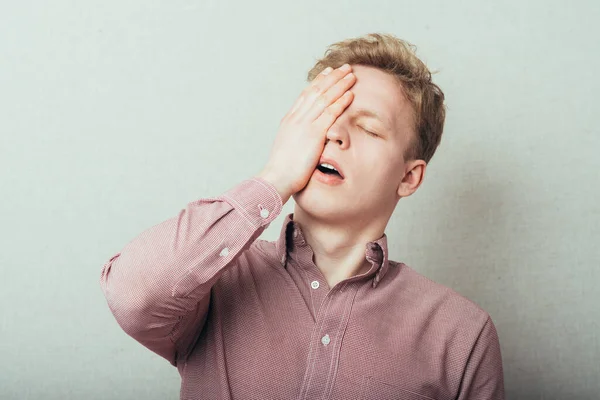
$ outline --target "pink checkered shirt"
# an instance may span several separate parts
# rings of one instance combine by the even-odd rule
[[[498,336],[490,316],[474,303],[455,292],[422,276],[405,264],[388,259],[387,235],[365,245],[365,257],[372,266],[368,272],[345,279],[331,288],[312,259],[313,254],[292,214],[286,215],[278,240],[268,241],[257,238],[282,211],[282,200],[275,187],[265,180],[255,177],[241,182],[220,196],[192,201],[175,216],[144,231],[108,260],[102,267],[100,283],[110,309],[119,325],[128,335],[178,368],[182,380],[180,399],[402,399],[407,400],[504,399],[503,372]]]

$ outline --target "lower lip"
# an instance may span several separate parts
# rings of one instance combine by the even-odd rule
[[[317,169],[316,168],[312,176],[314,178],[320,182],[324,183],[328,185],[333,185],[331,186],[340,185],[344,181],[342,178],[337,175],[330,174],[326,174]]]

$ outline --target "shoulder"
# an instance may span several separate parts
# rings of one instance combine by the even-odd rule
[[[404,263],[390,261],[391,285],[394,291],[399,293],[402,301],[407,302],[421,314],[441,323],[448,328],[463,330],[467,329],[478,333],[490,319],[489,314],[475,302],[454,290],[423,275]]]
[[[263,239],[258,239],[254,241],[242,255],[242,259],[245,266],[257,270],[271,271],[273,268],[279,270],[281,266],[281,260],[278,260],[278,253],[275,241],[270,241]]]
[[[261,259],[263,262],[268,261],[273,261],[277,258],[276,256],[277,250],[275,241],[270,241],[263,239],[256,239],[249,248],[249,252],[253,257]]]

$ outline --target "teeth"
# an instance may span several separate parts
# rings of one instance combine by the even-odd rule
[[[331,164],[325,163],[321,163],[320,166],[333,170],[337,172],[338,172]]]

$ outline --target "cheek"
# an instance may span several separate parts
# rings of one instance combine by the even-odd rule
[[[362,187],[368,187],[377,189],[379,187],[387,185],[392,179],[396,178],[388,166],[386,166],[384,161],[380,160],[375,160],[368,163],[363,163],[364,167],[360,169],[360,179]]]
[[[377,146],[365,146],[360,150],[359,165],[362,166],[358,169],[365,175],[372,178],[385,179],[393,178],[400,169],[401,157],[396,156],[393,147],[385,143],[383,143]]]
[[[360,192],[368,192],[379,201],[386,201],[394,197],[398,186],[402,178],[400,172],[402,167],[397,162],[393,163],[389,159],[381,158],[378,160],[371,161],[364,163],[365,167],[360,169],[359,176],[356,182]]]

